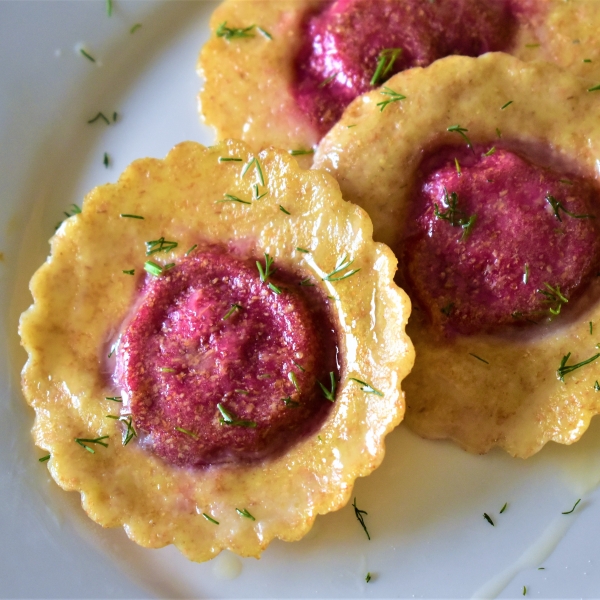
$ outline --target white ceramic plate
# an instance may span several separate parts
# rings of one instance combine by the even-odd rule
[[[207,564],[188,563],[173,547],[155,551],[138,548],[119,530],[103,530],[85,517],[76,494],[65,493],[52,482],[29,437],[33,414],[20,397],[19,372],[25,360],[16,332],[19,314],[31,303],[26,282],[48,254],[47,241],[63,211],[96,185],[114,180],[127,164],[141,156],[163,157],[174,144],[187,139],[212,144],[212,132],[198,122],[195,97],[200,84],[195,73],[196,54],[209,33],[207,24],[214,2],[151,2],[114,0],[114,15],[107,17],[104,1],[0,1],[0,173],[1,191],[0,265],[2,345],[0,423],[0,598],[133,598],[148,597],[253,598],[522,597],[524,586],[527,596],[557,598],[600,596],[600,571],[595,564],[600,546],[600,427],[597,422],[573,448],[550,445],[529,461],[514,460],[498,450],[482,457],[468,455],[449,443],[424,442],[402,427],[390,435],[384,466],[355,486],[357,505],[368,512],[366,520],[372,539],[368,541],[350,506],[334,514],[318,518],[314,530],[303,541],[292,544],[273,542],[260,561],[238,558],[226,552]],[[100,111],[120,116],[115,124],[86,123]],[[98,62],[91,63],[78,52],[82,44]],[[562,516],[580,497],[582,501],[572,514]],[[110,155],[110,167],[103,167],[104,151]],[[484,511],[496,522],[493,528],[483,517]],[[136,22],[143,26],[130,33]]]

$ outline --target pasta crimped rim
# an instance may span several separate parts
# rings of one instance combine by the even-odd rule
[[[297,540],[309,530],[316,517],[346,505],[356,477],[366,476],[382,462],[385,436],[402,420],[405,399],[399,383],[411,369],[415,353],[404,329],[411,306],[403,291],[393,284],[396,260],[388,248],[371,240],[371,222],[363,210],[342,200],[337,184],[328,174],[301,170],[293,158],[272,149],[255,156],[244,143],[230,140],[209,148],[188,141],[175,147],[164,160],[141,159],[128,166],[117,183],[100,186],[86,196],[81,213],[66,220],[51,240],[51,255],[30,281],[34,303],[22,316],[20,326],[22,343],[29,355],[22,377],[25,398],[35,411],[34,437],[36,444],[52,454],[47,466],[60,487],[79,492],[87,514],[103,527],[123,526],[129,537],[143,546],[157,548],[172,543],[191,560],[205,561],[227,548],[243,556],[258,556],[272,539]],[[259,258],[267,251],[278,264],[311,274],[317,281],[344,255],[352,256],[357,273],[339,282],[319,282],[333,298],[330,303],[339,323],[339,335],[345,366],[332,410],[318,433],[301,441],[281,457],[249,466],[219,466],[197,471],[173,467],[133,443],[122,446],[118,422],[105,416],[118,413],[114,403],[104,398],[117,395],[105,355],[138,296],[146,257],[144,242],[161,236],[178,241],[178,248],[152,259],[172,263],[195,243],[233,243]],[[93,454],[75,442],[75,438],[97,439],[104,436],[108,447],[92,444]],[[249,200],[251,204],[217,203],[226,193]],[[384,395],[365,393],[351,377],[368,382]],[[260,200],[250,200],[256,184],[268,195]],[[241,517],[236,508],[249,510],[256,521]],[[243,169],[255,157],[261,168]],[[220,157],[239,158],[243,160],[221,163]],[[123,273],[132,269],[138,276]]]

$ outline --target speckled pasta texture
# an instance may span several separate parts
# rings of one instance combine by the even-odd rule
[[[383,460],[385,436],[403,419],[405,397],[399,384],[412,367],[414,352],[404,330],[410,309],[408,298],[393,282],[397,260],[388,248],[372,241],[372,225],[364,210],[342,200],[337,183],[326,173],[303,171],[289,155],[271,149],[254,156],[246,144],[228,140],[208,149],[190,142],[176,146],[164,160],[141,159],[127,168],[117,183],[95,188],[85,199],[81,213],[66,220],[51,240],[51,255],[30,281],[34,304],[21,318],[20,333],[29,358],[23,372],[23,393],[36,414],[33,432],[36,444],[52,455],[47,466],[60,487],[81,493],[83,507],[94,521],[106,527],[123,526],[131,539],[152,549],[174,543],[190,560],[205,561],[227,548],[243,556],[258,556],[274,537],[289,541],[300,539],[310,528],[316,516],[345,506],[356,478],[368,475]],[[136,305],[144,278],[145,242],[161,237],[178,241],[178,248],[152,257],[157,264],[176,263],[193,244],[230,244],[260,258],[267,251],[276,263],[311,278],[331,297],[329,306],[337,322],[344,367],[332,409],[319,431],[296,444],[285,455],[258,463],[191,469],[173,467],[148,451],[135,439],[123,446],[124,426],[106,415],[119,415],[119,404],[104,398],[118,396],[107,357],[110,343]],[[360,270],[347,279],[331,282],[321,279],[346,255],[354,260],[353,267]],[[92,454],[74,439],[102,439],[106,446],[89,442]],[[382,394],[370,393],[350,378],[366,381]],[[229,193],[250,203],[216,202]],[[262,177],[257,168],[243,169],[254,158],[260,162]],[[266,196],[253,200],[256,183]],[[247,510],[256,520],[241,516],[235,509]],[[222,157],[242,160],[220,162]],[[135,269],[134,277],[122,272]]]
[[[322,141],[315,156],[315,166],[331,173],[338,181],[345,198],[365,208],[373,220],[375,238],[398,250],[411,202],[413,185],[423,153],[440,146],[466,143],[452,127],[459,125],[473,143],[492,146],[500,144],[538,156],[542,163],[582,175],[598,185],[600,157],[600,94],[586,81],[547,63],[525,63],[513,57],[497,53],[476,58],[448,57],[424,69],[415,69],[396,75],[385,85],[406,97],[382,108],[380,103],[391,97],[377,90],[355,100],[337,124]],[[600,412],[600,393],[595,390],[595,383],[600,377],[600,361],[566,374],[562,382],[556,374],[562,359],[569,354],[568,366],[597,355],[598,336],[590,334],[590,321],[596,328],[600,320],[599,285],[593,281],[576,310],[551,322],[516,333],[446,337],[435,334],[416,310],[407,330],[416,347],[417,358],[413,371],[406,381],[407,405],[406,424],[426,438],[450,438],[472,452],[482,453],[497,445],[516,456],[529,457],[549,441],[568,444],[577,440],[588,427],[591,417]]]

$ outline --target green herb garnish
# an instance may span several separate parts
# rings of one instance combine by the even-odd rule
[[[400,101],[406,99],[406,96],[393,90],[387,86],[383,86],[383,90],[379,93],[389,98],[380,102],[375,105],[379,107],[381,113],[389,104]]]
[[[501,514],[503,514],[507,508],[508,504],[509,503],[505,503],[499,512]]]
[[[122,416],[118,419],[126,425],[126,431],[123,432],[122,441],[122,445],[125,446],[135,437],[137,437],[137,433],[133,425],[133,417],[131,416],[125,417],[127,416]]]
[[[173,241],[168,241],[163,237],[156,240],[145,242],[146,250],[146,255],[149,256],[155,253],[160,252],[170,252],[178,246],[178,243]]]
[[[360,268],[348,272],[338,277],[334,276],[349,268],[353,263],[355,259],[349,260],[348,254],[346,256],[338,260],[333,271],[326,275],[322,280],[331,282],[340,281],[349,277],[360,271]]]
[[[95,58],[92,56],[82,48],[81,47],[80,52],[85,58],[86,58],[92,62],[96,62]]]
[[[228,162],[242,162],[243,159],[238,157],[219,157],[218,160],[219,163]]]
[[[448,221],[452,227],[461,227],[463,231],[460,241],[464,241],[469,236],[478,216],[474,214],[467,218],[466,213],[458,208],[458,195],[454,192],[448,194],[447,190],[444,186],[444,203],[446,204],[447,210],[443,212],[440,211],[437,203],[434,203],[434,214],[436,218]]]
[[[104,121],[107,125],[111,125],[109,120],[102,112],[98,112],[96,116],[86,122],[89,124],[93,124],[100,119]]]
[[[600,391],[600,383],[596,380],[594,385],[594,389],[596,392]]]
[[[219,525],[219,522],[212,517],[206,513],[202,513],[203,517],[214,524]]]
[[[502,136],[501,132],[499,128],[496,128],[496,133],[498,138],[501,138]]]
[[[222,403],[218,403],[217,407],[221,415],[220,422],[223,425],[238,426],[250,428],[256,428],[257,425],[256,422],[248,420],[241,420],[236,417],[225,408]]]
[[[334,402],[335,400],[336,384],[334,372],[330,372],[330,384],[331,388],[329,391],[320,381],[318,383],[323,393],[327,400]]]
[[[241,516],[249,519],[253,521],[256,521],[255,517],[250,514],[247,509],[242,509],[236,508],[236,512]]]
[[[113,8],[113,4],[112,0],[106,0],[106,8],[107,16],[112,16]]]
[[[306,155],[314,154],[314,149],[297,149],[293,150],[290,150],[289,153],[291,156],[295,156]]]
[[[299,285],[304,286],[314,287],[315,284],[310,282],[310,278],[307,278],[299,282]]]
[[[120,217],[123,218],[130,218],[135,219],[144,220],[144,217],[142,216],[131,214],[120,214]]]
[[[551,195],[547,195],[545,198],[546,200],[551,206],[557,219],[562,222],[559,212],[561,210],[568,215],[574,218],[580,219],[595,218],[594,215],[588,214],[577,215],[567,210],[562,203],[558,201]]]
[[[197,440],[199,436],[191,431],[181,427],[175,427],[176,430]]]
[[[372,579],[371,574],[369,571],[366,575],[365,580],[366,583],[369,583],[371,580]]]
[[[575,509],[581,501],[581,498],[577,500],[571,510],[564,512],[560,513],[564,515],[565,515],[573,513]]]
[[[299,252],[304,253],[310,253],[310,251],[306,249],[298,247],[294,248]]]
[[[449,317],[453,310],[455,305],[452,301],[445,306],[440,309],[440,312],[446,316],[447,317]]]
[[[97,444],[102,446],[106,448],[108,444],[102,441],[110,437],[107,435],[96,438],[92,439],[82,438],[74,438],[74,441],[81,446],[90,453],[95,454],[95,450],[91,447],[86,444]]]
[[[295,361],[292,360],[293,364],[299,369],[303,372],[305,372],[305,368],[301,365]]]
[[[513,103],[514,101],[510,100],[512,101],[509,101],[501,107],[501,110],[503,110],[505,109]]]
[[[251,33],[255,26],[254,24],[248,27],[244,28],[231,28],[226,26],[227,21],[225,21],[219,25],[216,31],[216,36],[225,38],[227,40],[243,38],[250,38],[255,36]]]
[[[288,378],[294,386],[298,392],[300,392],[300,388],[296,377],[294,373],[291,370],[288,374]]]
[[[355,497],[352,505],[354,509],[356,517],[366,534],[369,540],[371,539],[365,523],[363,515],[369,514],[365,511],[360,509],[356,506],[356,497]]]
[[[251,202],[243,200],[236,196],[229,194],[224,194],[224,199],[215,202],[217,203],[234,202],[249,205],[251,204]]]
[[[187,250],[185,254],[185,256],[187,256],[192,252],[198,247],[197,244],[195,244]]]
[[[81,214],[82,210],[78,205],[74,204],[70,205],[70,210],[66,211],[63,211],[63,213],[67,219],[77,214]],[[64,221],[65,220],[62,220],[57,223],[55,227],[55,231],[57,230]]]
[[[256,261],[256,265],[259,272],[261,282],[265,282],[275,270],[271,270],[274,260],[270,257],[268,253],[265,253],[265,265],[264,270],[260,261]]]
[[[110,164],[110,158],[108,154],[109,153],[104,152],[103,161],[105,168],[108,168]]]
[[[592,87],[587,90],[589,92],[600,91],[600,84],[597,85]]]
[[[454,161],[455,161],[455,165],[457,173],[457,175],[460,177],[462,175],[460,165],[457,158],[455,158]]]
[[[296,401],[292,400],[290,396],[287,397],[282,399],[285,405],[290,407],[295,408],[300,406],[300,403]]]
[[[586,63],[590,63],[593,61],[590,59],[583,59],[583,62]]]
[[[527,590],[526,586],[523,586],[523,588],[522,595],[525,596],[527,592]]]
[[[135,275],[135,269],[132,269],[128,270],[122,270],[122,273],[129,275]]]
[[[271,282],[270,281],[267,285],[274,293],[278,295],[282,293],[282,290],[274,284]]]
[[[222,320],[227,320],[235,311],[240,310],[244,307],[236,303],[234,303],[229,310],[222,318]]]
[[[493,521],[490,516],[486,513],[483,513],[483,516],[484,518],[490,525],[495,526],[494,522]]]
[[[51,457],[51,455],[49,454],[47,455],[42,457],[37,460],[42,463],[48,461]]]
[[[139,23],[137,23],[133,25],[130,30],[130,34],[132,34],[140,28],[143,26]]]
[[[567,355],[563,356],[559,367],[557,370],[557,376],[560,381],[564,382],[564,376],[582,367],[595,361],[600,357],[600,353],[596,354],[588,359],[576,364],[567,366],[566,363],[571,355],[571,351]]]
[[[469,353],[469,355],[473,356],[473,357],[482,362],[488,365],[490,364],[488,361],[472,353]]]
[[[528,48],[536,48],[540,46],[540,44],[538,43],[535,43],[531,44],[525,44],[525,47]]]
[[[550,313],[555,316],[560,314],[562,305],[568,303],[568,299],[560,292],[560,286],[552,287],[546,282],[544,282],[544,286],[548,289],[538,289],[537,292],[545,296],[544,302],[548,304],[552,304],[554,305],[549,307]]]
[[[280,210],[287,215],[291,215],[291,213],[285,209],[282,205],[279,205]]]
[[[403,50],[402,48],[388,48],[381,51],[378,56],[376,69],[370,82],[370,86],[376,86],[379,82],[388,78],[387,76],[393,68],[396,60]]]
[[[459,134],[466,142],[468,147],[472,149],[472,145],[469,138],[468,138],[466,134],[468,131],[468,129],[464,128],[459,125],[454,125],[447,128],[448,133],[449,132],[455,132]]]
[[[492,155],[496,152],[496,147],[494,146],[483,155],[487,157],[488,157]]]
[[[381,397],[383,397],[383,393],[376,389],[371,385],[363,381],[356,378],[350,378],[350,380],[355,382],[357,383],[361,386],[361,390],[366,393],[371,393]]]
[[[120,396],[116,396],[112,397],[105,397],[106,400],[122,403],[122,397]]]
[[[328,77],[324,80],[318,85],[318,88],[322,88],[329,84],[330,83],[337,77],[338,73],[337,71],[336,73],[335,73]]]
[[[164,269],[163,267],[154,262],[150,260],[145,262],[144,266],[144,270],[154,276],[159,276],[163,273]]]
[[[256,28],[263,36],[269,40],[273,40],[273,38],[271,34],[263,28],[259,26],[256,26]]]

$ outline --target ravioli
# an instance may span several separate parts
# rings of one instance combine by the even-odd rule
[[[299,159],[309,165],[312,148],[335,122],[353,98],[383,83],[396,72],[413,67],[423,67],[451,53],[475,56],[491,51],[505,51],[522,59],[552,61],[595,83],[600,83],[600,46],[595,34],[600,26],[600,8],[597,2],[528,0],[449,0],[434,3],[417,0],[341,0],[324,2],[317,0],[226,0],[213,14],[210,25],[213,35],[203,48],[198,59],[198,70],[205,82],[199,97],[201,115],[208,124],[214,126],[219,137],[239,137],[258,150],[271,145],[308,155]]]
[[[400,279],[415,304],[408,331],[418,353],[415,367],[405,383],[407,398],[406,424],[425,438],[451,438],[469,451],[483,453],[498,445],[519,458],[533,455],[549,440],[567,444],[578,440],[600,409],[598,322],[600,318],[598,260],[600,127],[596,117],[600,97],[588,83],[548,63],[526,63],[498,52],[475,58],[447,57],[424,69],[413,69],[394,76],[385,88],[357,98],[318,147],[314,165],[336,176],[345,198],[366,208],[374,222],[374,238],[389,244],[400,259]]]
[[[20,334],[29,356],[22,378],[24,395],[37,414],[33,431],[36,444],[50,453],[49,470],[60,487],[81,493],[83,507],[91,518],[104,527],[123,526],[128,536],[142,546],[156,548],[172,544],[193,561],[205,561],[227,548],[243,556],[259,556],[272,539],[298,540],[310,529],[315,517],[346,505],[355,479],[370,473],[383,460],[385,436],[403,419],[404,395],[399,384],[412,367],[414,351],[404,329],[410,309],[407,297],[393,282],[397,260],[385,245],[371,241],[372,225],[364,210],[343,201],[336,183],[328,174],[301,170],[293,158],[272,149],[256,155],[242,142],[226,141],[207,149],[190,141],[176,146],[164,160],[142,159],[128,167],[117,183],[98,187],[86,197],[81,213],[66,220],[51,239],[51,255],[30,281],[34,304],[21,317]]]

